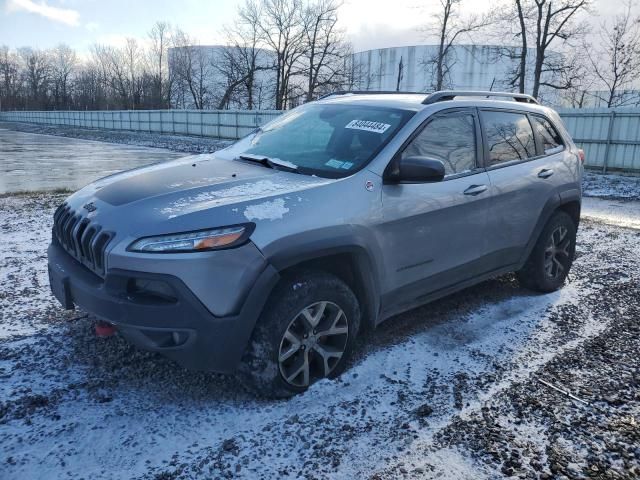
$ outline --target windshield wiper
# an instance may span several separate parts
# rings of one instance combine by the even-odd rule
[[[247,154],[242,154],[238,156],[238,159],[259,163],[267,167],[274,169],[279,169],[291,172],[298,172],[298,166],[290,162],[276,158],[270,158],[266,156],[261,155]]]

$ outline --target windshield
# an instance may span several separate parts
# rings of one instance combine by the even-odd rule
[[[284,161],[296,167],[298,172],[332,178],[338,178],[347,176],[364,167],[398,131],[415,112],[399,109],[380,107],[327,104],[309,104],[297,108],[285,114],[221,152],[223,156],[242,160],[242,156],[261,157],[273,160],[273,168],[278,168],[277,161]]]

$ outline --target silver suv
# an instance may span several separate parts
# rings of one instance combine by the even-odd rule
[[[54,215],[53,239],[48,251],[51,290],[67,310],[77,306],[114,325],[125,338],[144,349],[159,352],[188,368],[237,373],[250,388],[264,395],[283,397],[300,392],[322,377],[335,377],[344,369],[358,334],[397,314],[495,276],[514,271],[524,286],[547,293],[562,287],[572,263],[581,204],[582,152],[575,146],[557,114],[524,94],[455,91],[420,94],[338,92],[290,111],[222,151],[132,170],[98,180],[69,197]]]

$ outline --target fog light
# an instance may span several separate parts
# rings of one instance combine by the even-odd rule
[[[160,302],[175,303],[177,299],[176,293],[170,285],[163,281],[138,278],[133,278],[128,281],[127,290],[131,299],[139,301],[155,301]]]

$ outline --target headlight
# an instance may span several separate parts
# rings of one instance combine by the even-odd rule
[[[195,231],[191,232],[145,237],[137,240],[130,245],[127,249],[129,251],[148,253],[162,253],[191,252],[205,251],[231,247],[239,245],[245,241],[253,231],[254,224],[245,224],[221,228]]]

